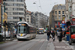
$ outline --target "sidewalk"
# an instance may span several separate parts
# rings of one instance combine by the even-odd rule
[[[53,41],[50,37],[50,42],[52,42],[54,46],[54,50],[73,50],[70,46],[65,44],[66,41],[62,40],[60,43],[57,38],[58,37],[55,37],[55,41],[53,43]]]

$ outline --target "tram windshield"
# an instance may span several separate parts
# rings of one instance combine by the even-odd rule
[[[26,27],[27,28],[25,25],[26,24],[20,24],[18,27],[18,33],[26,33],[27,31]]]

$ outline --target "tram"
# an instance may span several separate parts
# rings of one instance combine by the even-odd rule
[[[36,38],[36,28],[33,26],[32,26],[26,22],[21,21],[23,22],[18,22],[17,25],[17,38],[18,40],[25,39],[29,39]]]

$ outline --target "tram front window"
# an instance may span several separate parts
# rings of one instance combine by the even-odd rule
[[[26,33],[26,27],[24,26],[19,26],[18,29],[18,33]]]

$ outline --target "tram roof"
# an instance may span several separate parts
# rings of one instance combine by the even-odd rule
[[[21,21],[16,24],[22,23],[26,23],[28,26],[35,27],[33,26],[27,22],[23,21]]]

